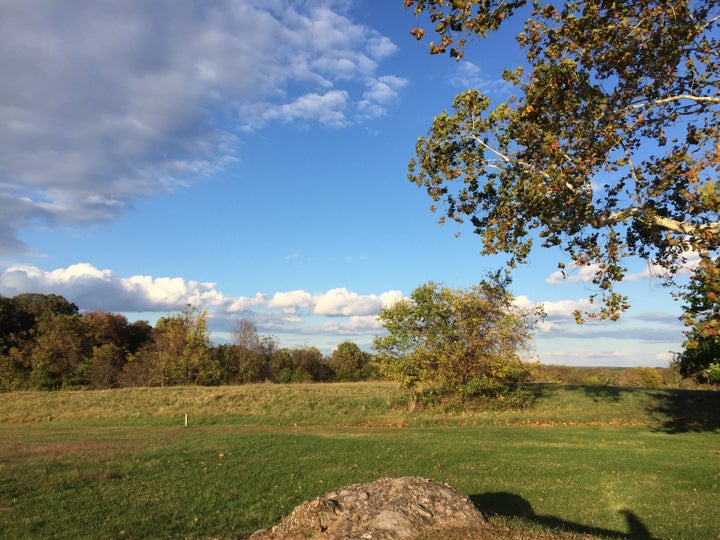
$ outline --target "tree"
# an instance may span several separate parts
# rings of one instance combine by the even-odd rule
[[[330,359],[330,366],[335,373],[335,379],[341,381],[357,381],[369,378],[372,374],[372,365],[371,363],[372,355],[361,350],[355,343],[346,341],[340,344],[333,352]]]
[[[615,319],[629,306],[628,299],[615,291],[615,285],[625,277],[628,257],[636,256],[666,268],[669,281],[690,253],[714,253],[720,245],[720,190],[716,184],[720,161],[720,43],[718,36],[720,6],[716,0],[679,1],[637,0],[566,2],[561,10],[546,2],[495,0],[484,1],[404,0],[419,18],[427,14],[441,42],[430,44],[430,53],[463,58],[469,38],[486,36],[526,9],[529,16],[517,38],[527,64],[502,75],[513,90],[507,101],[491,106],[490,99],[474,88],[456,96],[451,113],[443,112],[434,119],[427,137],[419,138],[408,178],[426,191],[433,201],[432,210],[460,223],[468,220],[482,241],[484,254],[507,253],[509,268],[526,260],[535,240],[543,247],[561,247],[567,255],[558,265],[563,272],[569,259],[575,267],[591,267],[601,301],[601,311],[590,315]],[[426,32],[419,26],[410,32],[419,40]]]
[[[27,342],[31,341],[40,321],[58,315],[66,315],[75,316],[78,312],[78,307],[61,296],[52,294],[24,293],[10,298],[0,296],[0,353],[12,346],[23,347]]]
[[[307,382],[312,381],[319,382],[323,382],[331,380],[333,375],[332,369],[328,366],[323,355],[316,347],[308,346],[298,347],[291,350],[291,356],[294,367],[291,382]]]
[[[389,334],[374,338],[374,348],[379,352],[377,359],[384,372],[399,382],[411,394],[412,404],[419,397],[435,394],[455,396],[462,401],[474,398],[507,398],[511,396],[526,396],[522,391],[530,373],[530,366],[522,361],[520,353],[530,342],[537,320],[543,313],[537,308],[526,310],[513,304],[513,298],[507,289],[507,283],[496,276],[466,290],[454,289],[431,282],[419,286],[409,298],[382,309],[378,317]]]
[[[234,338],[237,360],[237,381],[241,383],[259,382],[270,378],[270,363],[272,355],[277,348],[277,343],[275,339],[269,336],[260,336],[254,323],[245,319],[239,319],[232,333]]]
[[[125,350],[112,343],[109,342],[93,346],[91,356],[84,362],[80,368],[80,372],[85,382],[90,388],[99,389],[116,388],[119,384],[119,380],[123,369],[127,362],[127,354]]]
[[[75,315],[59,314],[60,315],[44,316],[38,323],[36,336],[32,344],[31,353],[32,372],[30,378],[30,384],[35,388],[52,390],[57,389],[78,386],[84,383],[80,370],[83,360],[91,354],[91,339],[87,327],[82,318]]]
[[[153,332],[153,328],[146,320],[138,320],[129,325],[128,329],[128,350],[131,354],[135,354],[145,344],[150,341]]]
[[[159,319],[156,324],[154,336],[154,351],[157,356],[157,362],[161,367],[163,374],[161,384],[189,384],[193,383],[208,384],[215,384],[219,381],[220,373],[219,365],[211,356],[209,352],[209,333],[207,327],[207,312],[188,306],[182,313]]]
[[[23,293],[13,297],[13,300],[20,309],[32,315],[35,321],[57,315],[68,315],[73,316],[78,314],[78,307],[61,296],[55,294]]]
[[[237,322],[235,327],[232,332],[235,345],[246,350],[258,350],[261,346],[261,340],[256,326],[253,322],[246,319],[240,319]]]
[[[101,311],[93,311],[82,315],[95,344],[96,345],[112,344],[121,349],[128,349],[131,337],[128,322],[126,317],[122,315],[109,313]]]
[[[33,316],[25,310],[12,298],[4,297],[0,296],[0,354],[21,343],[29,331],[34,328],[35,320]]]
[[[272,355],[270,365],[270,378],[276,382],[285,383],[292,381],[294,366],[293,359],[290,350],[283,348],[275,351]]]
[[[677,357],[682,375],[701,378],[711,364],[720,362],[720,257],[713,259],[705,256],[699,264],[683,298],[685,302],[684,309],[684,323],[689,329],[685,334],[684,350]]]

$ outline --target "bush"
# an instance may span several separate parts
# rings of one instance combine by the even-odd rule
[[[720,385],[720,363],[716,362],[715,363],[711,363],[708,367],[706,371],[706,376],[709,384]]]
[[[512,295],[506,290],[506,283],[495,277],[467,290],[456,290],[430,282],[417,288],[408,300],[403,300],[381,310],[379,318],[389,335],[375,338],[374,346],[379,352],[377,359],[384,373],[400,383],[411,395],[411,407],[419,400],[429,403],[439,401],[463,404],[469,401],[501,400],[524,388],[532,373],[532,365],[522,362],[518,353],[529,344],[538,317],[542,315],[538,308],[522,309],[514,304]]]
[[[663,379],[661,374],[654,368],[641,366],[637,367],[634,367],[624,371],[621,379],[619,383],[621,386],[636,387],[657,388],[663,386]]]

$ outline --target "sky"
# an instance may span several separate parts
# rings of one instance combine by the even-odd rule
[[[377,312],[431,279],[456,288],[468,288],[502,265],[502,258],[482,256],[478,237],[458,224],[439,226],[426,193],[406,179],[417,138],[426,134],[434,116],[451,107],[455,94],[476,87],[495,100],[507,99],[509,90],[499,75],[523,62],[510,30],[469,48],[462,63],[427,53],[428,39],[419,43],[408,33],[418,22],[399,0],[128,0],[30,1],[0,0],[0,277],[0,294],[7,296],[28,292],[61,294],[84,311],[102,310],[150,321],[181,311],[189,304],[208,311],[212,340],[226,343],[239,319],[251,320],[262,334],[275,336],[282,347],[315,346],[327,355],[342,341],[352,341],[369,351],[373,337],[383,332]],[[515,274],[512,289],[520,304],[543,304],[547,316],[537,330],[531,355],[548,364],[611,366],[665,366],[682,347],[681,307],[643,261],[632,261],[630,275],[620,287],[634,306],[620,320],[575,324],[572,311],[584,308],[593,289],[586,271],[576,270],[563,279],[556,270],[562,253],[537,250]]]

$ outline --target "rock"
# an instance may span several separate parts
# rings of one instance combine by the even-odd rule
[[[299,505],[276,526],[255,532],[250,538],[254,540],[290,540],[297,539],[372,540],[411,539],[448,528],[477,528],[487,524],[487,520],[468,498],[448,485],[416,477],[383,478],[367,484],[355,484]]]

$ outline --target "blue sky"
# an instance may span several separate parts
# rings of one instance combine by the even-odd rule
[[[417,137],[426,134],[434,115],[451,106],[455,93],[476,86],[492,98],[503,99],[508,91],[499,76],[503,67],[515,67],[523,60],[508,33],[470,48],[463,63],[427,54],[427,41],[418,43],[408,34],[416,21],[399,0],[251,0],[80,2],[45,1],[0,3],[0,275],[0,295],[39,292],[62,294],[84,310],[102,309],[148,320],[181,310],[188,303],[208,310],[213,339],[221,343],[241,317],[255,322],[261,333],[275,335],[283,346],[314,345],[329,354],[341,341],[351,340],[366,348],[378,332],[377,311],[429,279],[467,288],[501,265],[502,259],[481,256],[478,238],[458,225],[439,226],[426,195],[405,178]],[[620,321],[576,325],[571,314],[593,291],[585,273],[577,271],[562,281],[555,272],[561,253],[537,251],[515,275],[513,290],[519,302],[544,303],[548,316],[536,334],[535,352],[542,362],[576,365],[666,365],[683,341],[680,307],[643,262],[633,263],[630,279],[621,285],[634,306]]]

